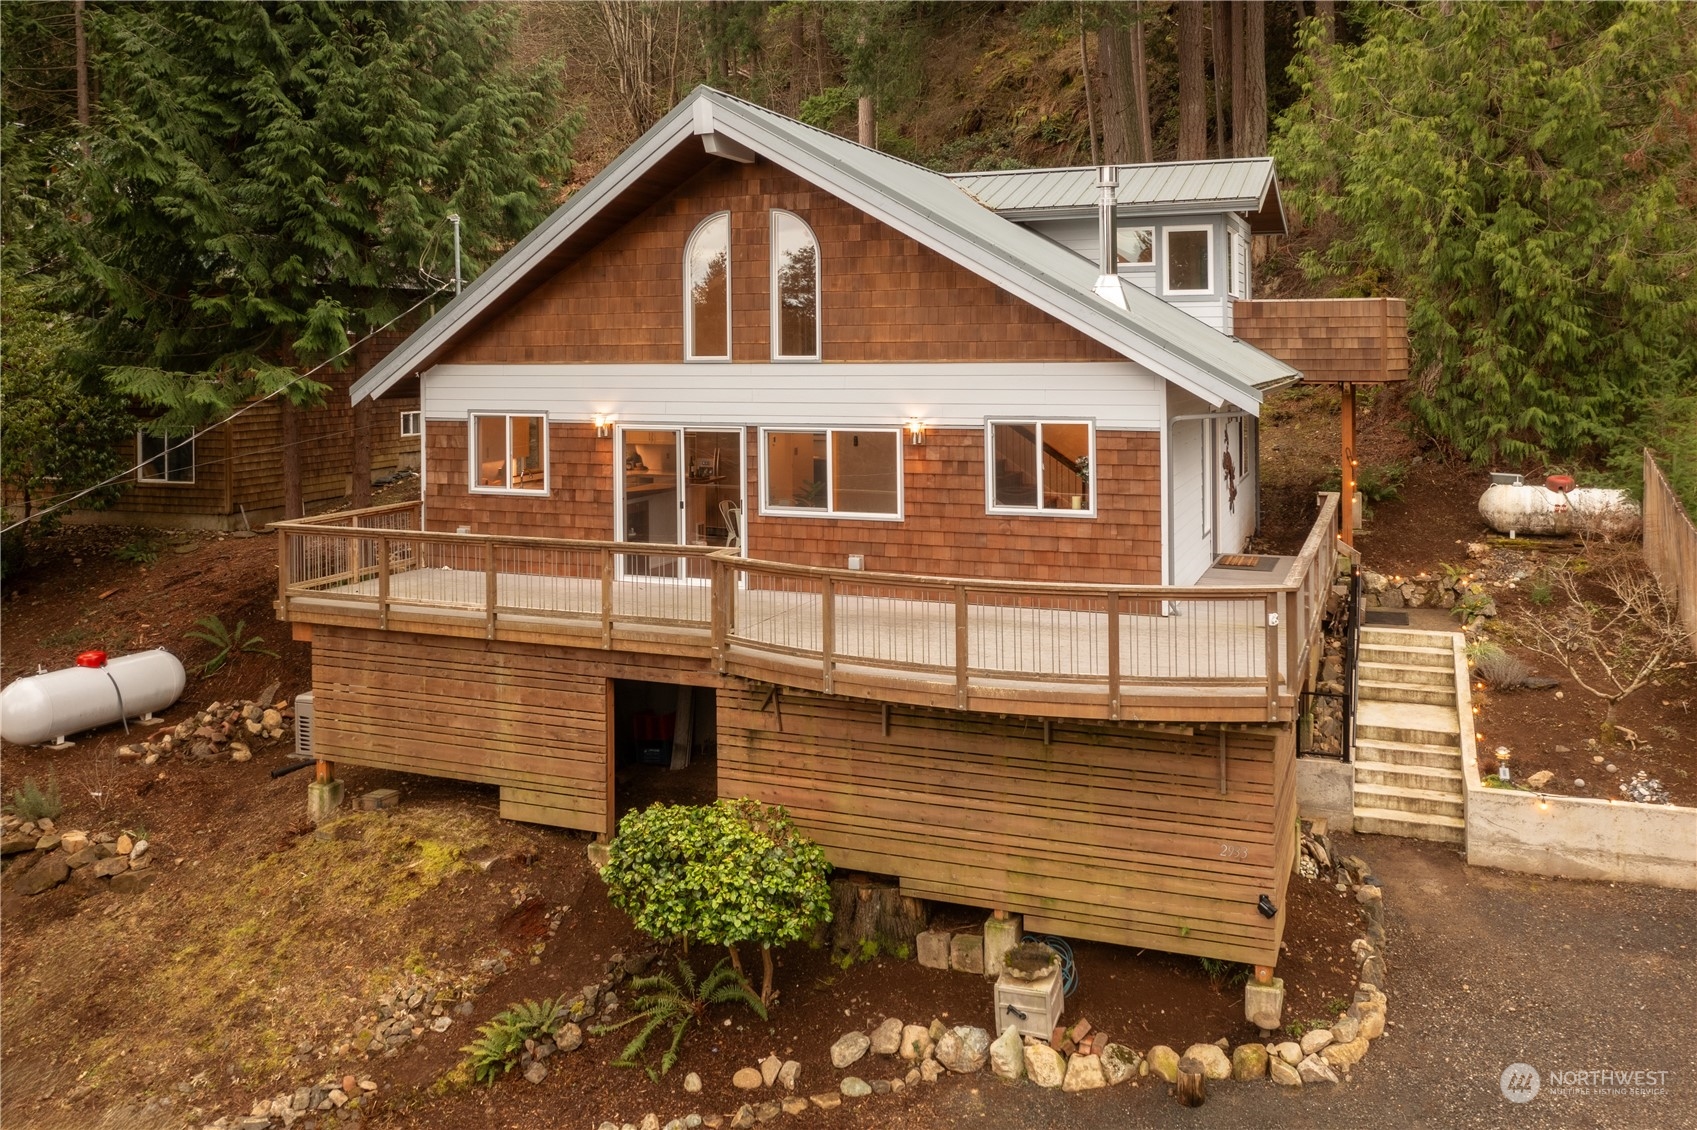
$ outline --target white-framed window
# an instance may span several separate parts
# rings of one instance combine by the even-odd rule
[[[422,434],[421,411],[401,411],[400,416],[400,433],[402,437],[415,437]]]
[[[1229,292],[1232,297],[1245,298],[1248,294],[1248,280],[1249,268],[1248,241],[1240,232],[1232,231],[1229,237],[1231,255]]]
[[[903,513],[902,432],[901,428],[761,429],[761,489],[762,513],[802,516],[863,518],[900,521]]]
[[[1154,231],[1152,227],[1121,223],[1116,225],[1116,247],[1117,269],[1121,272],[1141,268],[1154,268]]]
[[[542,414],[473,414],[470,421],[470,459],[471,491],[488,493],[503,492],[541,493],[548,491],[547,420]]]
[[[137,430],[137,481],[152,483],[191,484],[195,482],[195,441],[190,432],[180,431],[157,434],[145,428]]]
[[[1051,513],[1075,516],[1095,516],[1094,425],[1090,421],[1066,420],[1004,419],[986,421],[987,509],[993,513]]]
[[[698,225],[686,245],[684,260],[685,360],[729,361],[730,353],[730,214],[721,212],[707,218]]]
[[[819,360],[821,354],[819,245],[811,229],[799,216],[775,209],[771,214],[771,292],[772,360]]]
[[[1169,294],[1207,294],[1213,292],[1211,243],[1212,227],[1208,225],[1163,227],[1163,260],[1165,264],[1165,291]]]

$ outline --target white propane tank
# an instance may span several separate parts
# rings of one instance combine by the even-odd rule
[[[1545,486],[1498,482],[1487,488],[1477,505],[1481,518],[1492,528],[1504,534],[1563,535],[1579,531],[1613,538],[1628,535],[1639,529],[1641,521],[1639,508],[1624,491],[1600,488],[1579,488],[1561,492]]]
[[[110,659],[104,666],[80,666],[16,679],[0,693],[0,739],[21,744],[34,744],[166,709],[178,699],[186,685],[186,673],[180,660],[168,651],[158,649]]]

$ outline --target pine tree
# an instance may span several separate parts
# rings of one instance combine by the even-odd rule
[[[196,424],[217,418],[244,399],[286,388],[291,403],[310,406],[323,392],[322,383],[298,378],[302,368],[341,354],[351,336],[378,327],[438,286],[451,271],[450,212],[462,215],[467,275],[537,223],[560,194],[577,117],[560,113],[549,73],[519,74],[505,66],[513,16],[494,5],[355,3],[163,3],[117,6],[87,16],[100,95],[92,129],[92,158],[74,170],[80,202],[74,219],[60,234],[67,261],[63,302],[87,316],[91,351],[106,364],[113,386],[164,411],[172,423]]]

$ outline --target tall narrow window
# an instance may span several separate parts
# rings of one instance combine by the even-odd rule
[[[729,213],[719,213],[703,221],[690,238],[685,255],[685,322],[686,360],[730,360]]]
[[[818,243],[808,225],[795,215],[775,210],[772,214],[773,356],[774,360],[813,360],[820,358],[819,285]]]
[[[989,506],[992,511],[1057,511],[1094,512],[1091,457],[1093,448],[1092,426],[1085,422],[1020,420],[991,422],[988,427]]]
[[[1213,289],[1210,258],[1211,229],[1206,227],[1164,229],[1166,272],[1166,289],[1168,293],[1210,293]]]
[[[539,415],[477,415],[472,418],[473,449],[472,454],[473,489],[488,491],[516,490],[542,492],[547,490],[546,433],[545,418]]]

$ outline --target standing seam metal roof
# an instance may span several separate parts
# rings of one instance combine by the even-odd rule
[[[1253,209],[1261,206],[1274,182],[1273,162],[1269,157],[1116,166],[1119,179],[1116,201],[1127,206],[1176,204]],[[1097,169],[1089,167],[979,173],[950,174],[948,178],[987,207],[999,211],[1093,208],[1097,199]]]

